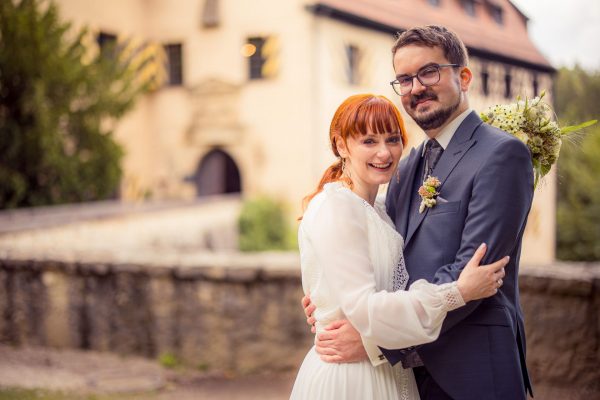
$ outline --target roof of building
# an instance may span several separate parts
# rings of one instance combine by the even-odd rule
[[[535,46],[530,39],[527,30],[527,17],[509,0],[466,0],[474,3],[475,15],[469,15],[464,6],[465,0],[438,0],[438,6],[427,0],[324,0],[315,2],[312,8],[314,12],[334,18],[388,32],[402,31],[415,26],[434,24],[446,26],[456,32],[462,39],[472,55],[484,56],[552,73],[554,69],[546,58]],[[501,8],[501,23],[497,22],[492,15],[492,8]]]

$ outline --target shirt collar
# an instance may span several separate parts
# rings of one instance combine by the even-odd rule
[[[469,108],[460,114],[443,128],[435,139],[437,140],[441,147],[445,150],[449,144],[457,129],[467,116],[471,113],[472,109]],[[425,152],[425,146],[423,146],[421,157],[423,157]],[[423,142],[425,143],[431,139],[427,139]]]

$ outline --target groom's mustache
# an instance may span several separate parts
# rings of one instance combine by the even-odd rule
[[[410,103],[410,107],[414,109],[417,105],[418,102],[426,100],[437,100],[437,96],[433,92],[429,91],[426,91],[418,95],[412,95],[411,98]]]

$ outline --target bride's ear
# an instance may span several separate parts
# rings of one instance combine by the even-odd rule
[[[342,137],[336,134],[335,138],[335,142],[336,149],[338,153],[341,158],[347,158],[349,155],[346,144]]]

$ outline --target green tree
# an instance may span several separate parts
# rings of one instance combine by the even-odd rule
[[[86,30],[74,30],[71,25],[60,20],[57,8],[52,2],[37,0],[2,0],[0,4],[0,209],[96,200],[108,198],[116,193],[122,172],[120,165],[124,150],[112,138],[113,123],[131,108],[136,97],[146,86],[138,80],[131,59],[123,59],[115,49],[100,52],[90,57],[90,50],[97,47],[85,44],[90,35]]]
[[[585,130],[585,134],[578,137],[573,141],[565,141],[558,162],[558,198],[557,221],[557,255],[559,259],[581,261],[600,260],[600,126],[597,124]],[[598,118],[600,114],[600,72],[588,72],[578,67],[571,69],[562,68],[558,74],[555,85],[555,101],[557,114],[560,118],[561,124],[568,125]]]

